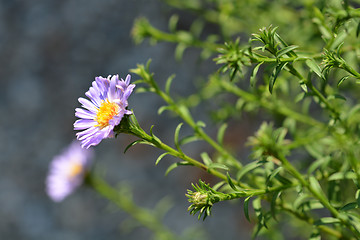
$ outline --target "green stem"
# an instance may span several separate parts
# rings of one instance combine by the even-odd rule
[[[271,102],[264,99],[259,99],[254,95],[239,88],[237,86],[230,82],[226,81],[220,81],[220,85],[227,91],[231,93],[232,93],[248,102],[256,102],[262,107],[271,111],[294,119],[300,122],[311,125],[316,126],[324,126],[324,124],[313,118],[307,115],[304,115],[297,112],[287,107],[283,104],[279,105],[280,104],[274,104]]]
[[[338,121],[342,122],[340,118],[340,113],[334,108],[332,106],[320,91],[315,88],[311,82],[310,82],[301,75],[292,65],[288,64],[287,67],[289,68],[289,72],[293,74],[295,76],[300,80],[305,82],[307,87],[318,97],[321,102],[325,104],[326,108],[334,114],[335,119],[340,120]]]
[[[328,209],[335,218],[337,218],[346,226],[352,231],[355,236],[360,237],[360,234],[347,218],[342,217],[340,214],[330,203],[326,197],[321,193],[316,190],[309,182],[305,180],[301,173],[298,172],[297,169],[292,166],[285,157],[281,156],[278,156],[278,158],[282,163],[283,167],[289,171],[295,178],[299,180],[300,183],[310,191],[314,197],[318,199],[323,206]]]
[[[284,204],[280,205],[281,209],[293,215],[299,219],[306,222],[310,225],[313,225],[315,221],[314,220],[314,219],[304,214],[300,213],[296,211],[290,207]],[[342,239],[343,237],[342,233],[336,230],[324,225],[320,225],[316,227],[324,232],[337,238],[338,239]]]
[[[198,168],[202,169],[206,171],[212,175],[217,177],[223,180],[228,181],[228,179],[226,175],[212,168],[210,168],[204,164],[188,156],[182,152],[180,152],[169,146],[164,143],[159,139],[149,135],[143,130],[138,128],[139,127],[130,126],[130,131],[125,133],[134,135],[146,141],[147,142],[151,143],[158,148],[163,150],[173,156],[183,160],[192,165]],[[249,186],[243,183],[239,182],[234,179],[230,180],[236,185],[242,188],[246,189],[250,189]]]
[[[181,117],[188,125],[194,129],[195,133],[208,143],[226,159],[230,160],[233,165],[238,169],[242,169],[242,164],[231,154],[222,146],[215,141],[208,135],[204,131],[203,129],[196,124],[187,108],[177,105],[171,97],[160,89],[154,80],[151,74],[147,74],[149,73],[143,69],[140,74],[147,83],[154,88],[154,90],[171,108],[172,106],[173,111],[177,113],[179,117]]]
[[[146,209],[136,206],[128,194],[122,193],[108,185],[105,181],[95,176],[87,176],[87,183],[91,186],[101,195],[110,201],[114,203],[130,215],[136,220],[144,226],[155,233],[158,239],[168,240],[177,239],[175,235],[167,228],[163,225],[159,219],[150,211]]]

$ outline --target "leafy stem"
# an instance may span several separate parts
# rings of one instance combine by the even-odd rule
[[[242,165],[237,159],[222,146],[211,138],[202,128],[199,124],[195,122],[189,110],[184,105],[178,104],[170,97],[170,95],[160,89],[157,84],[153,78],[152,74],[149,73],[149,61],[145,69],[144,65],[138,65],[138,69],[133,69],[132,71],[142,77],[143,81],[152,87],[152,90],[157,94],[168,104],[169,108],[174,112],[181,118],[191,127],[192,127],[197,135],[207,142],[226,159],[230,160],[231,162],[236,168],[241,169]]]
[[[132,115],[131,119],[125,115],[120,124],[113,130],[117,133],[115,134],[123,133],[130,134],[136,136],[142,140],[134,143],[141,143],[151,145],[163,150],[167,153],[173,156],[185,161],[185,163],[181,163],[178,165],[191,165],[206,171],[212,175],[217,177],[223,180],[232,182],[236,185],[240,187],[246,189],[250,189],[246,184],[239,182],[220,172],[213,168],[211,168],[200,162],[184,154],[181,150],[177,150],[171,147],[164,143],[157,137],[152,133],[152,129],[150,135],[145,132],[139,125],[134,115]],[[130,145],[133,146],[134,144]]]
[[[335,218],[337,218],[346,226],[352,231],[355,236],[360,237],[360,233],[359,232],[352,224],[347,217],[339,213],[339,211],[334,207],[331,204],[325,196],[321,190],[321,189],[318,183],[315,179],[316,178],[310,178],[308,182],[303,176],[284,156],[281,155],[277,157],[282,163],[283,167],[289,171],[301,184],[302,185],[308,189],[313,196],[319,200],[324,207],[328,209]]]

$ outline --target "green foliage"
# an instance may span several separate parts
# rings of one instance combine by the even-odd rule
[[[125,149],[140,143],[150,145],[164,151],[155,161],[156,165],[169,154],[177,160],[169,166],[167,173],[183,165],[200,168],[220,180],[212,187],[200,180],[186,195],[191,204],[189,208],[190,213],[204,219],[210,215],[217,202],[238,199],[244,199],[244,217],[255,224],[252,237],[263,235],[277,240],[282,225],[290,226],[301,237],[312,239],[360,239],[360,233],[360,161],[360,112],[358,86],[360,75],[358,71],[360,48],[358,36],[360,31],[360,19],[359,1],[319,0],[286,1],[248,0],[164,0],[170,5],[182,11],[190,11],[194,17],[193,22],[187,30],[177,28],[183,15],[173,15],[169,20],[169,31],[158,30],[145,18],[136,19],[132,33],[135,42],[139,43],[147,38],[152,43],[163,41],[175,44],[175,58],[181,60],[186,48],[201,48],[200,58],[214,60],[214,71],[198,86],[198,91],[187,96],[173,97],[175,90],[171,85],[177,85],[175,75],[169,77],[163,91],[150,69],[150,61],[145,65],[140,64],[131,71],[139,77],[139,92],[157,94],[166,104],[157,111],[160,115],[169,110],[181,122],[174,131],[174,143],[167,144],[150,129],[148,134],[141,128],[134,115],[130,118],[126,118],[114,129],[116,134],[123,133],[131,134],[139,138]],[[251,153],[248,160],[240,159],[234,149],[243,148],[241,127],[248,118],[262,121],[257,131],[248,136],[247,146],[251,146]],[[185,145],[196,141],[203,141],[208,144],[208,149],[192,156],[187,155]],[[207,127],[196,113],[203,109],[213,117]],[[182,132],[185,127],[191,130],[190,136],[182,137]],[[234,140],[234,135],[240,138]]]

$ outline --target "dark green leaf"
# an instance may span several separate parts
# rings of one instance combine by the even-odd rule
[[[346,80],[351,76],[349,75],[343,77],[338,81],[337,86],[338,87]]]
[[[292,45],[293,46],[289,46],[284,48],[277,52],[276,58],[277,57],[279,58],[285,54],[288,54],[289,52],[293,52],[294,49],[298,48],[298,46]]]
[[[256,80],[256,76],[260,66],[264,63],[262,62],[259,63],[259,64],[255,66],[252,72],[250,79],[250,84],[253,88],[255,86]]]
[[[237,189],[232,180],[231,179],[231,178],[228,172],[226,173],[227,179],[227,181],[230,186],[233,190],[237,191]]]
[[[247,220],[250,222],[249,211],[249,201],[251,197],[250,195],[249,197],[247,197],[244,201],[244,214]]]
[[[276,66],[276,67],[273,71],[272,75],[270,77],[269,85],[269,89],[270,93],[272,93],[275,82],[278,76],[278,75],[283,68],[289,63],[287,62],[283,62]]]
[[[342,211],[347,211],[353,209],[358,208],[358,206],[357,202],[351,202],[345,205],[338,210]]]

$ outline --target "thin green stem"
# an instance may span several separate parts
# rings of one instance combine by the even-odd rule
[[[309,224],[309,225],[313,225],[315,221],[314,220],[314,219],[309,216],[300,213],[296,211],[292,208],[284,204],[282,204],[281,203],[280,208],[289,213],[293,215],[299,219]],[[334,229],[324,225],[320,225],[316,227],[323,232],[333,236],[337,238],[338,239],[342,239],[343,237],[342,233]]]
[[[318,199],[323,206],[328,209],[335,218],[337,218],[346,226],[352,231],[355,236],[360,237],[360,234],[347,218],[344,218],[338,211],[338,210],[333,207],[325,196],[321,193],[316,190],[309,182],[305,180],[302,174],[298,172],[296,168],[295,169],[286,158],[282,156],[278,156],[278,158],[282,163],[283,167],[289,171],[301,184],[302,185],[307,188],[314,197]]]
[[[335,118],[341,122],[342,122],[340,118],[340,114],[328,101],[325,97],[318,89],[314,87],[314,85],[301,75],[293,66],[288,64],[287,67],[289,68],[289,72],[293,74],[295,76],[300,80],[305,82],[307,87],[313,92],[315,96],[317,96],[322,103],[325,104],[326,108],[333,113]]]
[[[271,111],[294,119],[300,122],[310,125],[323,127],[325,125],[324,124],[313,118],[307,115],[304,115],[298,112],[294,111],[283,104],[279,105],[280,104],[274,104],[271,102],[264,99],[258,99],[258,97],[253,94],[252,94],[241,89],[234,84],[230,82],[226,81],[220,81],[220,85],[227,91],[231,93],[232,93],[248,102],[256,102],[262,107]]]
[[[177,239],[175,235],[166,227],[161,223],[160,219],[158,219],[154,213],[148,210],[135,205],[131,198],[130,199],[129,194],[123,193],[113,188],[103,180],[95,176],[87,176],[87,183],[92,187],[101,195],[110,201],[117,205],[145,227],[154,232],[158,239],[169,240]]]
[[[204,164],[188,156],[182,152],[180,152],[177,150],[167,145],[157,138],[156,139],[146,133],[141,129],[139,129],[135,127],[131,129],[128,133],[136,136],[146,141],[147,142],[151,143],[158,148],[163,150],[171,155],[183,160],[198,168],[202,169],[206,171],[212,175],[217,177],[223,180],[228,181],[228,177],[224,174],[212,168],[210,168]],[[234,179],[230,179],[234,184],[242,188],[246,189],[250,189],[250,187],[249,186]]]
[[[143,74],[141,75],[148,84],[153,87],[155,92],[171,107],[173,111],[177,113],[179,117],[181,117],[188,125],[194,129],[195,133],[208,143],[226,159],[230,160],[233,165],[238,169],[242,169],[242,164],[230,153],[222,146],[211,138],[194,120],[187,108],[184,107],[175,103],[173,99],[167,94],[160,89],[150,74]]]

